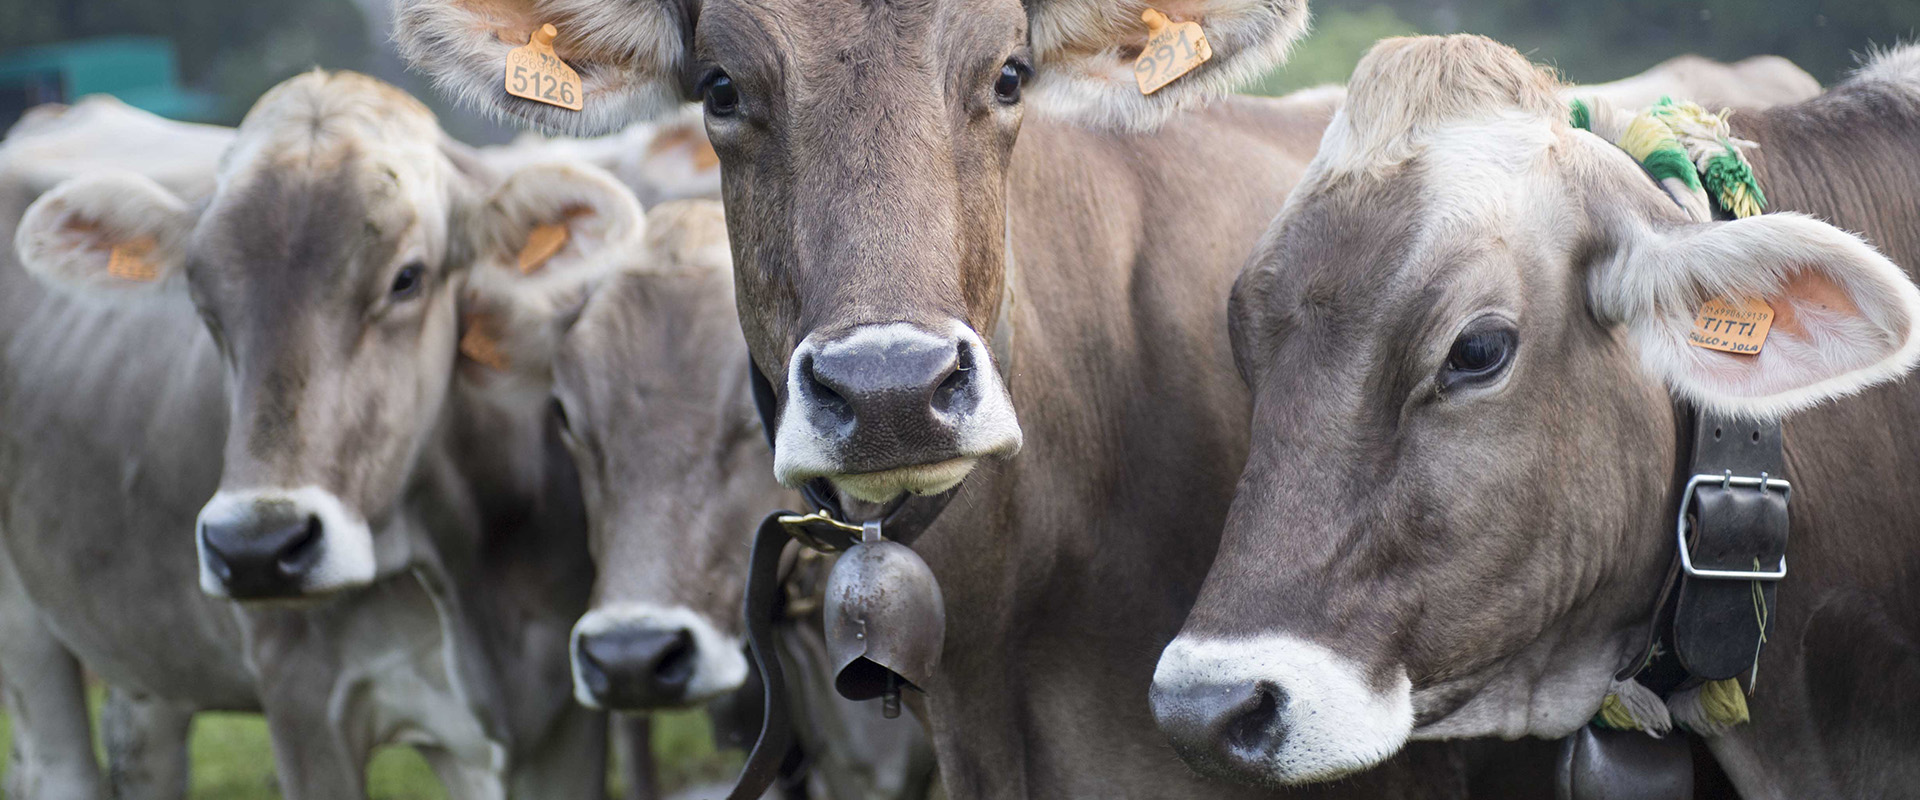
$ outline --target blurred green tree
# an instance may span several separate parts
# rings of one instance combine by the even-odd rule
[[[313,67],[365,69],[373,56],[366,19],[351,0],[167,0],[0,0],[0,52],[13,47],[100,36],[132,34],[162,36],[176,43],[183,84],[215,93],[225,99],[225,121],[235,122],[261,93],[284,78]]]

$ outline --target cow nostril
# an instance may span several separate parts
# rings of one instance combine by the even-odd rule
[[[689,682],[696,666],[695,651],[690,632],[682,629],[677,635],[674,642],[663,652],[654,669],[654,679],[663,686],[683,686]]]
[[[323,524],[317,515],[309,514],[299,533],[285,544],[276,558],[276,563],[283,574],[296,574],[303,571],[309,565],[317,551],[323,531]]]
[[[962,343],[957,346],[956,356],[952,369],[937,386],[930,400],[933,410],[939,413],[951,413],[956,403],[969,383],[971,374],[975,367],[972,350]]]
[[[809,355],[801,366],[801,373],[806,377],[809,391],[819,408],[840,419],[849,419],[852,415],[851,404],[843,395],[829,384],[817,371],[817,361]]]
[[[1285,697],[1283,690],[1271,682],[1263,681],[1256,684],[1253,695],[1243,707],[1228,720],[1222,730],[1223,737],[1232,748],[1243,750],[1261,750],[1272,746],[1284,733],[1276,725]]]

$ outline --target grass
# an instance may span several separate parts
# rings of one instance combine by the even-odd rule
[[[264,719],[258,714],[220,712],[197,715],[189,742],[192,774],[189,796],[195,800],[277,800],[282,797],[275,781],[272,752]],[[714,750],[709,723],[703,711],[688,711],[654,715],[652,746],[663,792],[672,792],[693,785],[729,780],[744,762],[743,754]],[[404,747],[388,747],[376,754],[368,772],[368,789],[371,800],[448,800],[449,796],[425,762],[413,749]],[[89,703],[96,721],[96,757],[104,760],[99,741],[97,719],[104,692],[97,688],[90,693]],[[10,752],[12,743],[10,718],[0,713],[0,753]],[[617,798],[622,787],[610,770],[610,792]],[[0,779],[8,766],[0,759]]]

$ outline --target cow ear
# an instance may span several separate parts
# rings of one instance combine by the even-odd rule
[[[443,92],[463,103],[494,114],[512,115],[551,131],[580,135],[600,135],[669,111],[684,101],[682,71],[699,0],[538,0],[398,0],[395,12],[395,38],[402,56],[415,68],[429,75]],[[504,87],[507,53],[526,44],[542,24],[552,24],[559,33],[552,43],[553,51],[577,73],[583,85],[579,112],[507,94]]]
[[[26,270],[50,286],[78,296],[107,299],[151,298],[184,272],[185,246],[195,218],[183,201],[149,178],[131,173],[108,173],[66,180],[36,200],[23,215],[16,234],[16,252]]]
[[[1732,221],[1692,224],[1664,231],[1639,226],[1589,278],[1594,309],[1601,317],[1623,323],[1646,368],[1686,399],[1715,411],[1757,418],[1773,418],[1904,375],[1920,353],[1920,294],[1905,273],[1860,238],[1803,215],[1778,213]],[[1762,321],[1769,327],[1756,353],[1727,352],[1700,344],[1743,342],[1749,349]],[[1730,314],[1727,305],[1745,306]]]
[[[1309,16],[1305,0],[1027,0],[1029,40],[1036,64],[1027,104],[1037,112],[1100,128],[1141,130],[1155,126],[1176,110],[1204,99],[1227,94],[1283,62],[1292,44],[1306,33]],[[1151,7],[1173,24],[1196,23],[1205,38],[1212,57],[1150,94],[1143,93],[1135,69],[1152,33],[1142,14]],[[1187,61],[1187,51],[1177,43],[1169,57]]]
[[[635,255],[645,236],[646,222],[632,193],[604,171],[580,164],[547,162],[522,168],[510,175],[471,218],[473,260],[464,290],[462,355],[484,366],[544,381],[551,358],[567,326],[594,287]]]

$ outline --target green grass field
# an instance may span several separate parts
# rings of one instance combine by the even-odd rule
[[[253,713],[208,713],[197,716],[191,736],[192,782],[190,797],[196,800],[276,800],[281,797],[275,781],[272,754],[263,717]],[[703,712],[690,711],[655,715],[653,746],[662,791],[671,792],[692,785],[730,779],[745,758],[736,752],[716,752],[711,743],[710,727]],[[446,800],[448,796],[422,758],[408,747],[389,747],[378,753],[369,770],[368,787],[372,800]],[[5,715],[0,715],[0,753],[11,752],[11,724]],[[96,718],[104,693],[96,688],[89,698]],[[616,798],[620,789],[617,777],[610,774],[610,785]],[[5,761],[0,759],[0,775],[4,775]],[[96,751],[99,746],[96,724]]]

